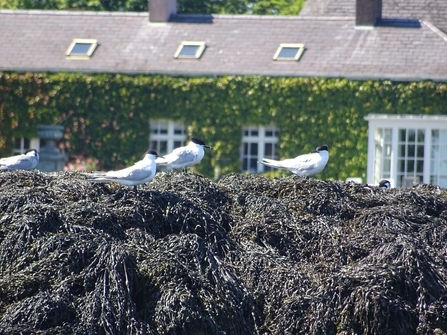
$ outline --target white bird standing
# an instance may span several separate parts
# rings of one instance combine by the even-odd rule
[[[0,170],[27,170],[35,168],[39,162],[39,154],[36,149],[28,149],[24,154],[3,158],[0,159]]]
[[[329,158],[328,147],[327,145],[323,145],[316,148],[316,149],[313,153],[301,155],[291,159],[287,159],[280,161],[264,158],[263,158],[261,162],[257,162],[273,168],[285,169],[289,171],[300,176],[307,177],[320,173],[325,167],[327,163]]]
[[[156,172],[156,168],[155,159],[159,156],[156,152],[152,150],[148,150],[145,154],[142,160],[136,162],[133,166],[120,170],[103,173],[85,174],[94,177],[88,181],[102,183],[115,182],[127,186],[134,186],[134,190],[137,191],[136,186],[151,181],[155,176]]]
[[[196,164],[200,162],[204,155],[204,148],[213,149],[198,138],[191,138],[191,140],[187,146],[180,147],[175,149],[169,154],[156,158],[156,164],[160,166],[165,166],[170,169],[182,169],[184,170],[188,167]]]

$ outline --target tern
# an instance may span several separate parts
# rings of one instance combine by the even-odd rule
[[[329,158],[328,147],[327,145],[323,145],[316,148],[316,149],[313,153],[301,155],[291,159],[287,159],[280,161],[264,158],[259,163],[274,168],[284,169],[289,171],[300,176],[307,177],[312,176],[321,172],[325,167],[327,163]]]
[[[159,156],[156,152],[152,150],[148,150],[145,154],[142,160],[138,161],[134,165],[124,169],[115,171],[111,171],[103,173],[86,174],[94,178],[88,180],[91,182],[95,182],[104,183],[115,182],[127,186],[134,186],[134,190],[137,191],[137,185],[143,184],[150,181],[155,177],[156,172],[156,168],[155,159]]]
[[[156,158],[156,164],[160,166],[164,166],[170,169],[182,169],[184,170],[188,167],[196,164],[200,162],[204,155],[204,148],[212,149],[210,146],[205,144],[202,140],[195,138],[191,138],[191,140],[187,146],[180,147],[175,149],[169,154]]]
[[[378,183],[380,184],[378,185],[380,188],[387,189],[391,188],[391,184],[390,181],[386,180],[382,180]]]
[[[0,159],[0,170],[27,170],[34,169],[39,162],[39,154],[36,149],[28,149],[24,154],[3,158]]]

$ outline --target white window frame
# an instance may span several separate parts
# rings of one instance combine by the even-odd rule
[[[84,39],[77,38],[73,39],[66,52],[66,57],[69,59],[75,59],[86,60],[90,59],[98,45],[98,41],[95,39]],[[89,48],[85,54],[72,54],[73,50],[76,45],[77,44],[90,44]]]
[[[186,142],[187,135],[186,134],[186,125],[180,122],[169,120],[150,120],[149,124],[150,132],[149,141],[150,145],[150,149],[157,151],[158,155],[163,155],[171,152],[177,147],[184,145]],[[160,144],[162,141],[167,143],[167,152],[160,151]],[[161,134],[160,130],[164,129],[166,133]],[[181,130],[181,132],[176,134],[177,130]],[[158,133],[153,132],[157,128]],[[180,145],[175,142],[180,142]]]
[[[17,155],[22,154],[27,151],[25,150],[31,149],[35,149],[40,152],[40,139],[38,138],[32,138],[30,139],[23,137],[20,138],[14,138],[12,139],[13,143],[13,155]],[[27,140],[29,142],[29,146],[27,145],[26,144]],[[19,146],[16,145],[16,142],[19,142]]]
[[[438,130],[443,131],[447,131],[447,116],[403,115],[371,114],[365,117],[369,124],[368,149],[367,183],[372,184],[377,184],[382,179],[389,179],[393,187],[410,186],[412,178],[418,172],[410,172],[407,179],[408,183],[404,186],[399,179],[399,169],[398,165],[401,157],[398,157],[399,153],[399,131],[403,129],[424,130],[423,146],[424,153],[422,178],[419,182],[430,184],[432,175],[434,174],[432,167],[432,156],[435,152],[432,145],[432,131]],[[387,153],[391,159],[390,174],[385,176],[375,171],[377,167],[376,151],[377,139],[375,136],[377,129],[391,129],[391,152]],[[440,185],[438,186],[446,187],[447,185]],[[439,169],[436,175],[439,176]]]
[[[299,61],[304,51],[304,44],[298,43],[281,43],[277,49],[273,57],[273,60],[278,61]],[[294,57],[280,57],[280,54],[283,48],[297,49],[295,54]]]
[[[249,168],[250,158],[256,158],[257,162],[265,158],[278,159],[277,152],[277,146],[279,142],[279,129],[276,125],[258,126],[247,125],[243,126],[242,133],[242,145],[240,150],[241,164],[242,172],[259,173],[265,172],[272,169],[262,164],[257,164],[256,169],[244,169],[244,159],[248,160],[247,165]],[[245,145],[249,145],[255,143],[256,143],[258,147],[257,150],[258,152],[256,156],[251,155],[247,156],[244,151]],[[273,148],[273,155],[267,156],[265,153],[265,148],[266,144],[272,144]],[[259,135],[254,136],[249,133],[252,131],[257,131]],[[273,136],[266,136],[267,132],[273,132]],[[248,135],[244,133],[248,131]]]
[[[178,47],[174,55],[175,60],[176,59],[196,59],[196,60],[200,59],[206,47],[206,43],[201,41],[182,41]],[[184,47],[196,47],[197,49],[194,55],[195,56],[190,56],[182,55],[181,53]]]

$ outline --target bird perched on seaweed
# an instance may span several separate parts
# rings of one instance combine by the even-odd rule
[[[0,159],[0,170],[29,170],[35,168],[39,162],[40,156],[36,149],[28,149],[24,154],[3,158]]]
[[[144,154],[143,159],[137,162],[132,166],[127,168],[115,171],[111,171],[103,173],[99,173],[85,174],[94,178],[88,179],[91,182],[106,183],[111,182],[115,182],[127,186],[134,186],[134,191],[137,192],[137,185],[143,184],[150,181],[155,177],[156,171],[156,167],[155,160],[158,156],[157,152],[150,150]]]
[[[263,158],[259,163],[274,168],[284,169],[289,171],[300,176],[307,177],[312,176],[321,172],[325,167],[327,163],[329,158],[328,147],[326,144],[321,146],[317,147],[315,151],[309,154],[300,155],[295,158],[282,160],[280,161],[271,159]]]
[[[390,181],[386,180],[381,180],[379,183],[379,187],[385,189],[387,189],[391,188],[391,184]]]
[[[186,170],[186,168],[194,165],[200,162],[204,156],[204,148],[212,149],[210,146],[205,144],[202,140],[195,138],[191,138],[190,142],[185,146],[174,149],[171,153],[157,158],[155,163],[159,166],[163,166],[169,169],[181,169]]]

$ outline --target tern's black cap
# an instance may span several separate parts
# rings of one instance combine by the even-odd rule
[[[205,144],[202,140],[195,138],[191,138],[191,142],[195,143],[196,144],[200,145],[206,148],[211,148],[210,146]]]
[[[206,145],[202,140],[195,138],[191,138],[191,141],[196,144],[202,145]]]
[[[147,153],[148,154],[154,155],[154,156],[158,157],[158,153],[156,151],[152,150],[148,150]]]
[[[317,147],[315,151],[317,152],[324,151],[328,151],[328,147],[325,143],[324,145]]]

